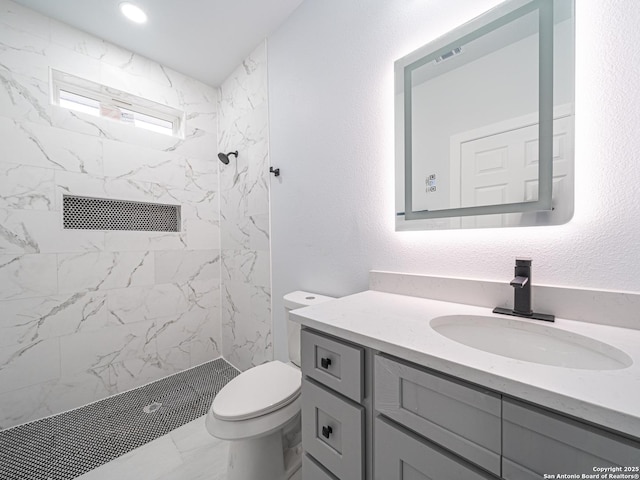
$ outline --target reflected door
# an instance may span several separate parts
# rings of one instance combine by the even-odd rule
[[[538,157],[538,125],[534,124],[500,132],[465,142],[460,144],[460,206],[465,207],[469,206],[488,205],[534,201],[538,200],[538,176],[539,170]],[[553,161],[553,196],[564,187],[572,166],[569,160],[572,156],[572,117],[568,116],[554,119]],[[506,226],[507,217],[503,215],[491,215],[484,217],[468,217],[462,219],[462,227],[495,227]]]

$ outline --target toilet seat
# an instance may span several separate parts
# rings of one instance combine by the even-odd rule
[[[290,422],[298,421],[301,409],[300,393],[301,387],[301,373],[297,367],[276,360],[245,371],[229,382],[216,396],[206,418],[205,425],[210,434],[217,438],[227,440],[242,440],[262,437],[281,429]]]
[[[228,383],[216,396],[211,407],[211,411],[216,419],[227,421],[239,421],[252,419],[278,410],[292,402],[300,395],[301,385],[301,374],[299,370],[289,365],[279,361],[271,361],[243,372]]]

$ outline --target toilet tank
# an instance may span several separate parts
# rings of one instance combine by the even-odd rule
[[[283,296],[287,323],[288,343],[289,358],[291,362],[300,367],[300,324],[290,320],[289,316],[289,312],[295,309],[318,304],[326,302],[334,299],[334,297],[325,296],[303,291],[294,291]]]

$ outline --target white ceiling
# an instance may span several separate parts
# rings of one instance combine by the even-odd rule
[[[218,86],[262,40],[279,27],[304,0],[130,0],[146,11],[149,18],[145,25],[134,24],[122,16],[119,9],[120,0],[14,0],[19,3],[72,26],[147,57],[210,85]]]

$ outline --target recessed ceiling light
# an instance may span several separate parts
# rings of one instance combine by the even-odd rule
[[[146,23],[147,19],[146,13],[139,7],[131,3],[127,2],[122,2],[124,3],[120,3],[120,9],[123,14],[130,20],[137,23]]]

